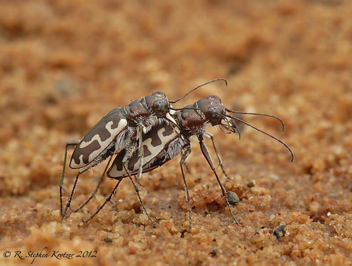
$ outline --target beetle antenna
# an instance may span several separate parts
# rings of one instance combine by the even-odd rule
[[[264,134],[277,141],[287,148],[288,150],[291,154],[291,162],[295,161],[294,160],[294,155],[290,147],[282,141],[281,140],[266,132],[250,124],[239,118],[221,114],[223,116],[239,121],[252,128]]]
[[[263,113],[255,113],[239,111],[233,111],[226,108],[225,108],[227,112],[238,114],[252,115],[261,116],[270,117],[276,119],[281,123],[282,127],[282,132],[284,132],[285,127],[284,123],[282,119],[274,115],[267,114]]]
[[[221,80],[225,82],[225,83],[227,87],[227,83],[228,84],[226,79],[222,78],[217,78],[219,79],[215,79],[202,84],[197,86],[178,99],[177,100],[169,101],[171,103],[176,103],[181,100],[194,91],[199,88],[209,84],[217,81],[221,81]]]

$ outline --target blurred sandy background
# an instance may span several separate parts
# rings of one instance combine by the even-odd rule
[[[351,212],[352,172],[351,148],[352,144],[352,2],[345,0],[268,1],[261,0],[239,1],[170,1],[56,0],[38,1],[1,0],[0,8],[0,263],[4,265],[30,264],[31,258],[13,258],[16,250],[26,255],[28,251],[48,253],[55,251],[78,254],[82,251],[97,251],[97,258],[36,258],[35,265],[166,265],[347,265],[352,263],[352,216]],[[192,200],[193,218],[192,235],[185,231],[188,227],[187,206],[184,196],[182,179],[177,158],[161,168],[143,176],[141,194],[152,217],[158,224],[154,230],[141,210],[135,193],[128,180],[124,180],[112,202],[88,225],[78,228],[82,220],[88,218],[114,186],[115,181],[106,180],[95,200],[81,212],[72,214],[64,222],[60,223],[58,187],[66,141],[80,139],[107,112],[158,90],[165,92],[171,100],[177,98],[197,85],[218,77],[227,78],[229,85],[215,83],[200,89],[176,105],[181,107],[211,94],[220,95],[226,107],[251,112],[262,112],[280,116],[286,124],[285,133],[280,133],[280,124],[273,119],[245,116],[246,121],[280,138],[294,150],[295,162],[290,164],[290,154],[279,143],[249,128],[245,129],[239,142],[237,135],[225,135],[219,130],[211,129],[230,178],[220,175],[226,189],[234,191],[240,196],[240,203],[233,209],[241,225],[234,225],[214,177],[196,144],[188,161],[191,173],[187,175]],[[72,205],[77,206],[89,197],[105,165],[101,165],[82,176]],[[69,194],[76,171],[67,170],[65,182],[65,201]],[[286,235],[278,239],[273,235],[273,230],[284,223]],[[5,251],[11,251],[10,258],[4,258]]]

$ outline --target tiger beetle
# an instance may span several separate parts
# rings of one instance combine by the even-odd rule
[[[223,166],[222,161],[217,151],[214,140],[212,135],[205,130],[207,126],[218,126],[226,133],[238,133],[241,139],[240,132],[235,122],[238,121],[270,137],[279,142],[287,148],[291,155],[291,162],[295,159],[292,151],[284,142],[252,125],[238,117],[230,115],[227,113],[263,116],[270,117],[279,120],[282,126],[282,131],[284,131],[284,124],[282,120],[276,116],[260,113],[250,113],[230,110],[224,107],[219,96],[213,95],[198,101],[191,106],[187,106],[178,110],[174,113],[170,113],[172,117],[176,122],[177,128],[167,123],[161,123],[155,126],[148,132],[142,136],[142,146],[144,150],[143,172],[148,172],[153,170],[181,154],[180,166],[183,179],[186,199],[188,204],[189,224],[189,231],[191,231],[191,214],[190,199],[184,169],[185,162],[191,151],[191,146],[190,137],[195,135],[198,139],[202,153],[214,174],[219,185],[234,222],[238,223],[230,207],[231,203],[232,191],[227,192],[220,180],[213,162],[204,141],[207,137],[211,139],[214,150],[223,173],[227,176]],[[118,180],[118,182],[104,203],[99,208],[86,222],[90,221],[111,199],[123,178],[138,174],[138,169],[140,162],[140,156],[136,150],[123,164],[123,159],[127,150],[123,148],[117,155],[111,166],[107,171],[107,177]]]
[[[83,173],[89,169],[99,164],[110,157],[108,165],[109,165],[112,155],[119,153],[123,148],[126,152],[121,161],[124,164],[134,151],[134,146],[138,145],[138,156],[140,160],[138,175],[139,178],[142,173],[143,160],[144,156],[142,146],[142,136],[150,131],[155,125],[166,123],[174,123],[173,119],[170,114],[170,103],[176,103],[197,89],[210,83],[223,80],[227,85],[226,79],[218,78],[195,87],[177,100],[169,101],[165,94],[159,91],[135,101],[124,107],[114,109],[108,113],[79,141],[67,142],[65,148],[63,169],[60,181],[60,213],[63,220],[71,203],[79,177]],[[69,165],[73,169],[80,169],[77,175],[68,201],[64,209],[63,206],[63,186],[67,155],[67,150],[69,146],[75,146]],[[132,179],[131,180],[138,193],[137,188]],[[78,209],[79,211],[90,199]],[[106,170],[105,168],[102,178],[105,174]]]

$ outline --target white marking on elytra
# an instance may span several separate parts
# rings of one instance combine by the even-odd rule
[[[175,124],[177,124],[174,118],[168,113],[166,114],[166,118],[170,120]],[[172,112],[173,115],[175,112],[174,110],[170,110],[170,114]]]
[[[157,131],[157,134],[162,143],[160,145],[154,146],[151,143],[153,138],[149,138],[143,141],[143,143],[142,147],[146,146],[150,152],[150,155],[144,157],[143,162],[143,166],[147,165],[151,160],[159,155],[160,151],[161,153],[165,147],[168,143],[174,139],[175,139],[178,134],[174,130],[173,133],[167,136],[162,135],[167,130],[163,127]],[[109,173],[109,176],[114,177],[120,177],[125,175],[126,174],[125,169],[120,170],[122,171],[117,170],[117,167],[114,163]],[[136,163],[133,165],[133,169],[128,169],[129,171],[134,172],[138,170],[139,166],[139,158]],[[130,158],[126,161],[126,165],[129,165],[129,162],[131,158]],[[135,153],[131,156],[133,157],[138,156],[138,155],[139,154]]]
[[[80,148],[84,148],[88,146],[94,141],[98,141],[100,148],[94,151],[90,154],[89,153],[88,161],[90,162],[100,154],[113,140],[127,125],[127,120],[125,119],[120,119],[120,120],[117,127],[113,129],[112,130],[113,121],[108,122],[105,126],[105,129],[110,133],[110,137],[104,141],[102,141],[99,134],[94,135],[92,139],[89,141],[82,141],[80,145],[79,146]],[[86,165],[83,161],[83,153],[79,158],[79,162],[77,165],[74,160],[71,160],[70,165],[71,168],[80,168]]]
[[[143,147],[146,146],[150,152],[151,154],[145,157],[144,158],[144,164],[146,164],[153,158],[161,152],[164,148],[167,143],[174,138],[174,134],[172,134],[168,136],[163,136],[164,131],[165,133],[165,128],[162,128],[158,130],[157,134],[159,138],[162,142],[161,144],[156,146],[156,147],[151,144],[152,140],[153,139],[149,138],[143,142]],[[138,169],[139,161],[138,159],[138,161],[134,166],[133,172],[134,171]]]
[[[143,127],[142,132],[143,130],[143,132],[145,135],[148,131],[147,132],[148,128],[147,127]],[[138,139],[138,135],[140,134],[137,134],[137,141]]]

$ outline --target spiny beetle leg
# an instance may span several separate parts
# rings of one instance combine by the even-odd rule
[[[185,163],[184,161],[183,166],[185,166],[185,168],[188,174],[191,174],[190,170],[186,162]],[[181,152],[181,156],[182,158],[184,153],[182,150]]]
[[[191,233],[192,223],[191,211],[190,200],[189,192],[187,182],[186,180],[184,171],[183,166],[185,163],[185,161],[189,155],[190,155],[191,151],[190,145],[189,145],[185,147],[185,150],[182,155],[180,162],[180,166],[183,179],[184,183],[184,187],[186,200],[188,205],[189,223],[189,233]]]
[[[79,171],[75,179],[75,180],[70,196],[65,208],[63,212],[62,220],[62,222],[65,217],[67,212],[67,211],[71,204],[71,200],[72,201],[75,190],[75,189],[77,185],[78,180],[81,173],[80,171]]]
[[[115,193],[119,185],[123,179],[121,178],[115,186],[111,193],[110,194],[106,199],[105,201],[91,217],[85,221],[83,222],[86,223],[87,223],[95,217],[104,207],[107,203],[108,202],[110,202],[112,197]]]
[[[191,172],[189,168],[187,163],[186,162],[182,165],[184,165],[186,170],[188,174],[191,174]]]
[[[84,203],[78,208],[73,212],[78,212],[80,210],[86,205],[89,203],[92,198],[94,198],[101,184],[102,183],[107,170],[111,162],[112,158],[112,156],[111,155],[106,166],[103,173],[99,179],[99,181],[94,191],[85,203]]]
[[[228,178],[229,178],[229,177],[225,171],[224,167],[223,166],[222,160],[218,152],[217,151],[217,150],[213,136],[210,133],[209,135],[210,139],[211,139],[214,150],[218,160],[219,165],[221,168],[224,175]]]
[[[148,213],[140,196],[138,187],[137,187],[132,178],[130,174],[125,165],[124,163],[123,166],[125,170],[128,175],[129,178],[133,185],[136,192],[141,205],[144,211],[147,216],[153,227],[154,229],[156,226],[156,225],[150,217]]]
[[[80,175],[89,169],[91,168],[87,167],[84,167],[86,168],[81,169],[78,173],[74,182],[74,184],[71,192],[70,197],[66,205],[65,209],[63,213],[62,222],[63,220],[66,215],[68,208],[70,208],[71,203],[73,198],[78,181]]]
[[[60,212],[62,219],[64,218],[63,207],[63,186],[65,171],[66,168],[67,152],[69,146],[76,146],[81,142],[78,140],[76,141],[71,141],[66,143],[64,156],[63,169],[61,175],[61,177],[59,186],[60,194]]]
[[[238,225],[238,222],[235,217],[232,211],[230,204],[228,200],[227,193],[218,176],[215,170],[215,168],[208,151],[204,143],[202,138],[199,138],[199,142],[200,144],[201,150],[204,156],[212,170],[222,191],[223,195],[224,196],[228,207],[232,217],[235,223]]]
[[[139,187],[146,187],[140,183],[140,178],[139,180],[138,175],[133,175],[134,178],[136,183]]]

